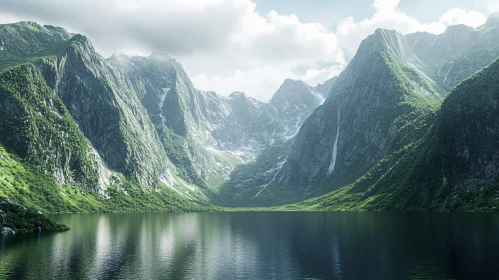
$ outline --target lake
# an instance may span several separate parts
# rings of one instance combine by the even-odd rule
[[[260,279],[499,279],[499,214],[491,213],[356,213],[334,212],[226,212],[222,213],[147,213],[54,215],[53,218],[71,227],[70,232],[29,234],[3,238],[0,247],[0,279]]]

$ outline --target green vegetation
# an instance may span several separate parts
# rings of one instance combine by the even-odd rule
[[[367,49],[340,81],[335,93],[309,120],[296,138],[282,145],[268,148],[254,162],[238,166],[238,159],[228,153],[213,153],[198,144],[188,132],[191,123],[185,119],[186,107],[196,104],[188,95],[171,97],[163,87],[175,79],[162,62],[134,78],[110,65],[96,53],[87,38],[53,27],[42,27],[32,22],[0,26],[4,48],[0,54],[0,199],[8,198],[33,210],[10,214],[15,219],[27,222],[8,222],[20,231],[29,230],[34,209],[54,213],[118,211],[207,211],[228,209],[203,205],[204,197],[220,205],[272,205],[299,201],[303,196],[322,195],[296,204],[270,208],[274,210],[421,210],[450,211],[496,210],[499,205],[498,152],[499,114],[497,108],[499,89],[499,61],[461,83],[442,101],[447,85],[427,79],[422,65],[414,66],[403,59],[396,32],[386,31],[384,43],[397,48]],[[154,127],[138,92],[154,91],[163,88],[161,124]],[[494,56],[483,49],[463,56],[454,67],[463,76]],[[331,152],[332,134],[341,133],[336,170],[326,171]],[[240,105],[243,115],[240,122],[250,122],[253,114],[243,99]],[[432,77],[442,70],[444,60],[432,65]],[[269,119],[255,121],[253,130],[259,130]],[[224,162],[222,172],[207,165]],[[140,78],[144,76],[153,76],[154,82]],[[182,85],[187,90],[196,90],[190,85]],[[260,210],[264,208],[240,208],[246,210]],[[258,201],[252,202],[258,193]]]
[[[187,141],[183,137],[178,135],[165,126],[163,126],[163,137],[162,142],[166,152],[169,158],[176,167],[178,172],[181,177],[188,182],[201,187],[206,187],[205,181],[199,176],[194,168],[190,158],[187,152]]]
[[[33,64],[23,64],[0,74],[0,114],[2,118],[0,122],[0,143],[22,157],[27,159],[30,165],[44,172],[61,173],[66,177],[70,177],[81,184],[80,188],[91,188],[97,183],[97,172],[94,161],[92,160],[87,142],[58,96],[53,93],[46,83],[38,69]]]
[[[0,231],[4,228],[8,228],[12,230],[16,233],[22,233],[31,232],[35,230],[52,231],[65,231],[70,229],[67,226],[54,222],[48,218],[41,212],[32,209],[28,209],[23,206],[8,199],[0,200]],[[36,230],[35,226],[41,227]]]
[[[26,166],[30,166],[14,155],[7,152],[4,148],[0,146],[0,198],[8,198],[29,208],[51,213],[98,212],[148,211],[207,211],[216,210],[216,208],[204,206],[180,196],[172,190],[163,185],[160,189],[148,191],[139,188],[135,183],[126,180],[123,175],[119,177],[125,183],[113,184],[102,194],[96,192],[84,191],[67,184],[59,187],[50,175],[41,173],[35,169]]]
[[[132,154],[127,174],[114,173],[111,178],[111,185],[103,191],[98,188],[99,174],[97,160],[88,141],[74,120],[61,99],[47,83],[41,72],[34,64],[42,68],[57,64],[58,57],[66,56],[66,52],[80,48],[87,41],[83,36],[70,34],[61,29],[50,27],[42,27],[33,23],[21,23],[12,25],[0,25],[0,32],[9,39],[0,57],[1,68],[0,73],[0,128],[0,198],[8,198],[31,209],[52,213],[127,211],[209,211],[216,208],[206,206],[187,198],[161,183],[149,170],[144,170],[135,151],[141,152],[146,145],[133,129],[127,125],[125,119],[136,112],[119,111],[121,118],[116,120],[119,124],[121,135]],[[169,133],[171,153],[180,163],[183,159],[182,149],[175,150],[181,141]],[[142,178],[136,174],[144,174],[155,178],[158,186],[144,189],[136,182]],[[187,178],[197,178],[192,175],[193,170],[192,166],[180,174]],[[81,77],[77,76],[75,87],[86,87]],[[106,90],[115,91],[110,83]],[[107,82],[99,79],[98,84]]]
[[[4,34],[7,40],[3,42],[5,45],[3,50],[0,54],[0,72],[24,63],[31,62],[41,58],[53,57],[62,55],[69,45],[74,41],[69,39],[74,36],[61,28],[51,27],[46,28],[32,22],[20,22],[22,23],[0,25],[0,33]]]

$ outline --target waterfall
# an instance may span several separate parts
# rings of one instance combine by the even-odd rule
[[[336,162],[337,152],[337,147],[339,135],[340,127],[340,111],[338,106],[337,115],[337,130],[336,137],[333,148],[330,166],[329,166],[327,174],[331,174],[334,170]]]

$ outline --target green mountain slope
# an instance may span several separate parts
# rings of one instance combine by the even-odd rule
[[[325,193],[335,188],[341,187],[352,182],[369,170],[378,161],[401,147],[418,140],[423,134],[424,116],[432,113],[437,105],[440,94],[416,71],[403,62],[401,54],[396,48],[404,38],[394,31],[379,30],[364,41],[355,57],[338,77],[328,98],[304,123],[296,137],[288,157],[278,172],[276,179],[257,197],[269,203],[280,203],[299,200]]]
[[[385,158],[377,164],[365,175],[352,184],[324,196],[303,202],[298,207],[318,209],[351,210],[446,210],[459,211],[482,210],[497,210],[499,206],[499,151],[499,109],[497,105],[499,98],[499,59],[489,66],[479,71],[452,90],[438,111],[435,118],[427,119],[430,124],[427,134],[420,140],[407,146]]]
[[[109,66],[105,60],[95,52],[90,42],[83,36],[70,34],[59,28],[24,22],[10,25],[0,25],[0,36],[2,40],[2,49],[0,53],[0,101],[2,105],[0,109],[0,142],[8,155],[16,158],[15,163],[4,165],[2,172],[18,178],[13,182],[1,182],[2,196],[8,196],[26,205],[53,212],[83,211],[166,210],[203,209],[193,201],[202,199],[202,195],[195,192],[189,195],[179,192],[175,186],[186,184],[176,179],[179,175],[167,156],[165,150],[146,112],[125,75]],[[13,173],[8,169],[17,166],[25,173]],[[35,177],[40,177],[39,183],[35,183]]]
[[[83,190],[96,190],[99,174],[97,159],[92,155],[92,151],[85,138],[73,121],[71,116],[60,99],[47,85],[38,69],[31,64],[25,64],[0,74],[0,113],[2,117],[0,121],[0,141],[8,148],[29,161],[31,165],[49,174],[53,174],[59,184],[69,182]]]
[[[442,34],[417,33],[405,35],[392,31],[379,29],[362,42],[354,58],[336,80],[324,105],[319,107],[304,123],[297,135],[288,157],[271,185],[266,187],[266,191],[260,195],[262,203],[277,203],[288,202],[316,196],[345,187],[370,174],[372,168],[381,165],[394,168],[401,164],[399,156],[406,157],[410,147],[414,148],[418,145],[425,145],[421,141],[431,126],[440,102],[449,92],[451,88],[481,68],[486,66],[499,56],[499,26],[493,14],[484,26],[476,28],[461,25],[451,26]],[[401,169],[407,172],[413,168],[408,162]],[[364,181],[365,188],[376,183]],[[396,183],[404,184],[405,178],[400,178]],[[384,159],[389,159],[389,163],[380,163]],[[395,188],[390,192],[395,193],[399,190]]]

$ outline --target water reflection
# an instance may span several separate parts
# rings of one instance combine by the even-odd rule
[[[408,279],[499,279],[499,241],[499,214],[393,213],[271,213],[167,213],[95,214],[61,215],[54,217],[72,228],[69,232],[52,234],[26,235],[2,238],[0,248],[0,278],[47,279],[246,279]]]

